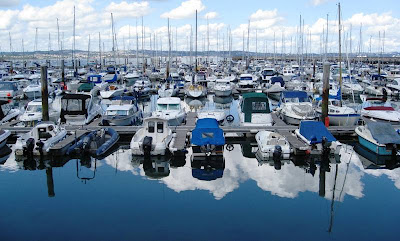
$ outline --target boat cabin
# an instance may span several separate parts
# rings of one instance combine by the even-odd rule
[[[263,93],[245,93],[247,94],[243,94],[243,96],[240,102],[240,109],[241,111],[244,115],[244,122],[252,122],[252,115],[255,114],[270,114],[271,112],[269,101],[267,96]]]
[[[219,126],[218,120],[211,118],[205,118],[197,120],[196,126],[192,133],[191,143],[193,151],[192,158],[201,157],[199,158],[222,156],[225,143],[225,139],[223,130]]]

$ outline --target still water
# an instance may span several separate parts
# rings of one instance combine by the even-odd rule
[[[231,151],[225,150],[224,154],[225,164],[218,167],[205,170],[192,168],[190,148],[185,158],[178,160],[153,159],[149,160],[140,160],[132,156],[127,147],[129,140],[121,142],[117,150],[102,160],[90,158],[16,162],[13,153],[5,152],[0,159],[0,240],[245,240],[398,240],[396,229],[400,214],[398,207],[400,199],[400,169],[397,164],[372,159],[363,152],[356,153],[351,144],[342,149],[340,162],[322,163],[307,162],[301,159],[276,163],[270,162],[260,163],[253,155],[254,140],[249,139],[235,142]],[[236,108],[234,102],[221,107],[233,114]],[[154,100],[143,104],[145,109],[151,111],[154,106]],[[209,99],[201,105],[215,109],[215,103]],[[188,104],[187,108],[195,108]]]

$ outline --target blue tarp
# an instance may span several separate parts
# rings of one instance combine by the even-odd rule
[[[299,102],[308,102],[308,98],[309,98],[307,93],[303,91],[285,91],[281,92],[281,97],[279,105],[280,104],[282,103],[284,99],[297,98],[299,99]]]
[[[100,83],[102,82],[101,80],[102,76],[100,75],[92,75],[88,76],[87,80],[90,82],[96,83]]]
[[[339,88],[339,89],[336,96],[329,95],[329,99],[332,99],[341,100],[341,88]],[[322,96],[319,97],[315,99],[317,100],[318,101],[322,100]]]
[[[219,127],[218,122],[216,119],[210,118],[206,118],[204,119],[199,119],[196,124],[196,128],[192,131],[192,136],[191,143],[195,145],[201,146],[209,144],[212,145],[223,145],[225,144],[225,140],[223,130]]]
[[[224,170],[222,169],[217,169],[210,171],[209,171],[202,169],[192,169],[192,176],[200,180],[208,181],[215,180],[219,178],[222,178]]]
[[[316,121],[302,121],[300,124],[300,134],[313,144],[321,143],[323,137],[326,137],[328,142],[332,142],[336,140],[332,134],[327,129],[322,122]]]
[[[368,121],[367,123],[367,127],[369,131],[370,131],[373,138],[380,144],[400,144],[400,137],[399,135],[390,123]]]
[[[285,83],[282,77],[278,76],[274,77],[272,77],[271,80],[271,84],[274,84],[279,82],[281,85],[281,87],[284,87]]]
[[[136,100],[136,98],[132,96],[119,96],[115,97],[111,100],[118,100],[131,101]]]

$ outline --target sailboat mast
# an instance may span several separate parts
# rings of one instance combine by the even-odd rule
[[[341,106],[342,96],[342,64],[342,60],[341,43],[341,12],[340,3],[338,3],[338,19],[339,37],[339,75],[340,97],[340,104]]]
[[[195,25],[196,23],[195,32],[195,73],[197,73],[197,67],[198,69],[197,64],[198,66],[197,54],[198,48],[197,50],[198,36],[198,27],[197,18],[198,12],[196,9],[196,18]]]

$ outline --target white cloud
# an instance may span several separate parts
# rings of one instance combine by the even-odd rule
[[[189,18],[195,15],[196,9],[199,13],[200,12],[205,9],[205,7],[202,2],[201,0],[187,0],[189,1],[182,2],[180,6],[168,12],[163,13],[161,16],[162,18],[181,19]]]
[[[314,6],[318,6],[323,4],[329,1],[330,0],[312,0],[311,2]]]
[[[123,1],[119,3],[113,3],[115,2],[110,3],[105,9],[106,11],[114,13],[116,14],[114,14],[116,18],[131,17],[138,17],[146,15],[150,12],[149,2],[135,2],[129,3],[125,1]]]
[[[250,19],[253,20],[261,20],[277,18],[278,16],[278,11],[277,9],[271,10],[264,10],[260,9],[255,12],[256,13],[251,14]]]
[[[205,14],[204,17],[206,19],[210,19],[208,20],[213,19],[214,19],[218,17],[218,13],[216,12],[209,12]]]

